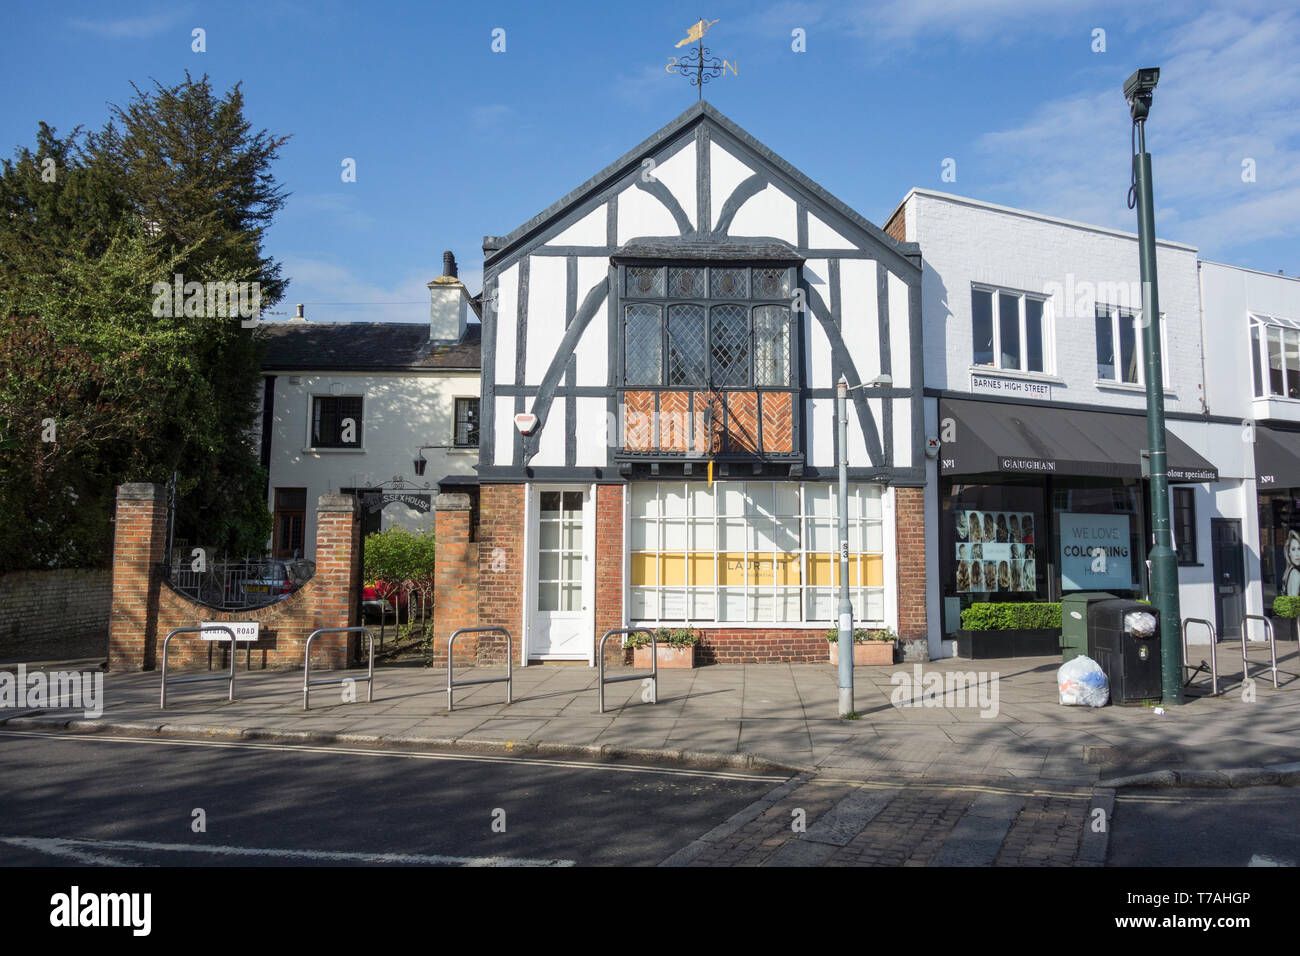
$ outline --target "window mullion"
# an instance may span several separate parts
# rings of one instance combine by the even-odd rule
[[[1029,350],[1027,332],[1027,304],[1025,295],[1017,296],[1019,316],[1020,344],[1019,367],[1021,371],[1028,371],[1028,354]]]

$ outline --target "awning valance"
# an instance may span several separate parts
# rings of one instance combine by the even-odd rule
[[[1135,478],[1143,476],[1141,452],[1147,448],[1146,416],[1077,410],[1053,407],[952,399],[940,399],[940,437],[952,439],[942,443],[939,457],[941,474],[950,475],[1001,472],[1005,473]],[[1218,469],[1173,434],[1166,431],[1168,474],[1170,482],[1195,483],[1218,480]]]
[[[1257,486],[1263,488],[1277,487],[1282,488],[1300,487],[1300,432],[1286,431],[1258,423],[1255,427],[1255,472]]]

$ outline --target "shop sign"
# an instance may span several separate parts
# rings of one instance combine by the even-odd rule
[[[1037,400],[1050,400],[1052,396],[1050,384],[971,373],[970,389],[973,393],[996,394],[1016,398],[1029,398]]]
[[[1113,589],[1127,589],[1132,587],[1132,566],[1129,516],[1062,512],[1059,516],[1062,589],[1094,591]]]

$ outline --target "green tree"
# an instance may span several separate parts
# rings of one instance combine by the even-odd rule
[[[112,488],[123,481],[162,481],[179,471],[177,535],[233,553],[261,553],[271,525],[264,498],[265,474],[253,454],[262,345],[257,333],[241,324],[237,301],[211,311],[206,300],[194,314],[157,315],[157,282],[257,283],[263,309],[281,300],[285,287],[280,265],[263,252],[264,231],[286,199],[270,168],[286,138],[250,130],[239,85],[217,97],[207,80],[187,76],[183,83],[141,91],[95,135],[76,130],[64,139],[42,123],[34,150],[21,149],[0,168],[0,318],[0,437],[0,513],[19,530],[0,530],[0,569],[102,561],[108,554]],[[52,444],[38,426],[52,417],[58,425],[58,440]]]

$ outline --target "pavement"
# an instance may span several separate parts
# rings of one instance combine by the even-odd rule
[[[585,666],[534,665],[513,670],[513,703],[506,706],[504,683],[483,684],[457,689],[455,710],[447,712],[446,669],[396,666],[376,670],[373,702],[367,702],[365,683],[314,687],[309,711],[302,708],[302,673],[295,671],[246,671],[240,659],[234,702],[228,702],[223,681],[171,685],[167,710],[160,710],[158,672],[105,674],[103,714],[92,719],[70,709],[0,709],[0,722],[9,727],[196,737],[320,742],[630,759],[704,766],[768,769],[855,782],[995,784],[1065,788],[1186,785],[1223,787],[1300,782],[1300,664],[1294,645],[1279,644],[1279,689],[1274,689],[1265,665],[1266,645],[1251,645],[1253,681],[1242,685],[1239,643],[1219,644],[1220,696],[1208,696],[1208,679],[1198,679],[1183,706],[1086,708],[1060,706],[1054,678],[1059,658],[935,662],[855,669],[857,719],[839,719],[835,669],[829,664],[722,665],[660,672],[657,704],[639,679],[606,686],[607,713],[597,712],[596,670]],[[458,680],[501,676],[503,668],[457,668]],[[363,676],[364,670],[313,673],[313,679]],[[1193,659],[1206,655],[1208,648],[1193,646]],[[632,672],[610,668],[609,677]],[[344,703],[345,687],[356,699]]]

